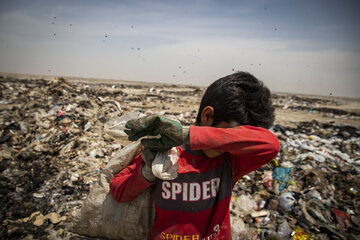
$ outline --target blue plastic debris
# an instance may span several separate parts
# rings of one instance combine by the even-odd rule
[[[274,171],[273,172],[273,179],[278,180],[280,184],[279,191],[280,194],[284,189],[286,186],[288,181],[291,180],[290,173],[291,175],[291,168],[288,168],[276,167]]]

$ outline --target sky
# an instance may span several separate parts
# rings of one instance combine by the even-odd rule
[[[216,80],[237,71],[248,71],[266,84],[272,91],[352,97],[360,98],[360,31],[360,1],[356,0],[250,0],[246,1],[208,0],[160,0],[135,0],[131,1],[99,0],[58,0],[8,1],[0,0],[0,72],[99,78],[207,86]]]

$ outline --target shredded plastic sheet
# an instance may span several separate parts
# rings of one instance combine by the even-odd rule
[[[153,173],[156,177],[161,179],[164,180],[171,180],[175,179],[178,175],[177,171],[179,167],[178,163],[179,151],[177,147],[173,147],[173,148],[167,151],[162,152],[158,152],[152,164],[152,169]]]
[[[274,171],[273,172],[273,179],[275,179],[279,181],[280,185],[279,189],[279,193],[280,193],[284,190],[286,186],[288,181],[291,180],[290,173],[291,175],[291,168],[276,167]]]

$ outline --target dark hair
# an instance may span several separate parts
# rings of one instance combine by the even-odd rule
[[[275,116],[274,113],[274,108],[272,105],[271,94],[269,89],[264,84],[249,73],[245,72],[238,72],[219,79],[210,85],[207,89],[201,101],[199,111],[196,120],[196,124],[200,126],[201,120],[201,113],[206,106],[210,106],[214,108],[213,125],[214,126],[222,121],[230,122],[235,121],[241,125],[248,125],[266,128],[270,128],[273,124]]]

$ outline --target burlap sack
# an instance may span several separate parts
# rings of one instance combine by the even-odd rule
[[[126,203],[116,203],[110,193],[109,184],[111,178],[127,166],[136,155],[140,153],[141,147],[140,142],[136,142],[127,146],[118,152],[102,171],[97,182],[91,190],[87,199],[75,218],[71,227],[72,231],[78,234],[92,237],[96,237],[114,239],[132,240],[145,239],[149,228],[152,226],[155,216],[154,204],[150,195],[150,189],[146,190],[133,201]]]

